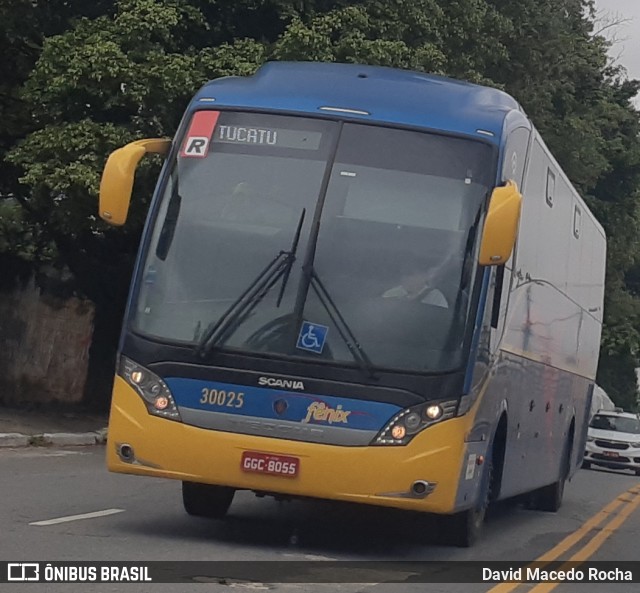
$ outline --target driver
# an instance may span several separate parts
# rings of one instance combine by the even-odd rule
[[[412,301],[418,302],[444,308],[449,308],[449,303],[445,295],[436,285],[436,281],[444,266],[426,268],[423,262],[417,263],[410,260],[404,260],[399,284],[389,289],[382,294],[382,298],[387,299],[394,299]]]

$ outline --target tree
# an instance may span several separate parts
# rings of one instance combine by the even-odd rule
[[[152,160],[144,162],[140,170],[132,210],[132,223],[124,229],[112,230],[96,218],[97,196],[101,171],[107,156],[114,149],[136,138],[172,134],[192,93],[206,77],[203,72],[204,57],[189,45],[190,32],[205,27],[202,15],[187,2],[158,2],[154,0],[122,0],[115,13],[93,19],[81,18],[65,33],[45,39],[41,55],[24,87],[22,97],[32,118],[30,123],[34,130],[9,154],[9,162],[22,168],[21,186],[15,194],[32,222],[40,227],[57,248],[57,263],[71,269],[79,293],[91,299],[96,305],[94,340],[90,355],[91,373],[87,393],[99,401],[107,402],[119,322],[123,314],[133,258],[137,248],[141,226],[158,168]]]
[[[8,81],[11,97],[21,105],[5,144],[12,147],[7,166],[21,169],[21,186],[13,183],[11,192],[25,210],[20,217],[13,216],[14,231],[5,231],[5,237],[38,238],[44,250],[48,240],[56,244],[58,262],[72,270],[79,291],[97,303],[97,343],[106,344],[107,360],[112,357],[132,263],[159,163],[145,160],[138,173],[130,221],[125,229],[112,230],[96,218],[96,201],[101,169],[109,152],[134,138],[173,135],[190,96],[206,80],[231,74],[248,75],[267,59],[360,62],[433,72],[504,88],[520,101],[571,178],[605,226],[609,236],[608,285],[600,380],[610,393],[631,398],[631,373],[640,353],[640,298],[633,288],[640,262],[638,231],[640,224],[640,119],[629,102],[640,86],[607,62],[607,42],[595,33],[592,0],[526,0],[516,3],[505,0],[166,0],[126,0],[93,3],[89,9],[80,2],[35,3],[9,0],[24,13],[14,25],[13,49],[28,39],[20,73]],[[25,80],[21,95],[15,90]],[[13,232],[21,226],[26,235]],[[14,140],[27,135],[18,146]]]
[[[608,235],[607,283],[604,326],[598,380],[619,404],[635,400],[636,390],[634,367],[638,366],[640,350],[640,298],[629,290],[628,272],[640,264],[640,140],[640,118],[630,101],[640,88],[639,81],[627,81],[621,68],[611,65],[607,54],[609,43],[594,31],[594,6],[591,0],[525,0],[516,4],[505,0],[492,0],[492,4],[513,23],[513,28],[502,41],[509,51],[509,60],[488,72],[489,76],[519,100],[542,134],[553,153],[603,225]]]

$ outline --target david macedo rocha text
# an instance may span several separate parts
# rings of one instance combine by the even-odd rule
[[[623,570],[618,568],[611,570],[603,570],[593,567],[588,567],[584,570],[573,568],[566,570],[545,570],[539,567],[521,567],[505,570],[494,570],[490,568],[483,568],[483,582],[602,582],[633,581],[633,572],[629,570]]]

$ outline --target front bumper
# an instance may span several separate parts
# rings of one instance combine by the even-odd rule
[[[626,448],[622,448],[625,444],[619,443],[612,444],[600,439],[592,441],[587,441],[585,452],[584,461],[597,466],[613,469],[640,471],[640,447],[635,447],[630,445]]]
[[[110,471],[213,484],[286,496],[323,498],[443,514],[455,512],[470,507],[475,499],[482,467],[474,467],[470,460],[476,458],[476,444],[464,442],[470,420],[468,416],[454,418],[432,426],[420,433],[407,446],[336,446],[204,429],[149,415],[139,396],[119,377],[115,379],[107,446],[107,464]],[[300,458],[300,470],[295,478],[249,473],[241,469],[242,454],[245,450]],[[426,496],[412,496],[411,485],[420,480],[436,485]],[[125,460],[119,452],[123,444],[130,446],[133,453],[131,458]]]

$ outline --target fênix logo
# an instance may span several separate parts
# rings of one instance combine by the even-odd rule
[[[7,572],[7,580],[13,582],[18,582],[39,581],[40,577],[40,570],[39,563],[29,562],[25,563],[8,563]]]
[[[316,401],[308,406],[306,418],[301,422],[308,423],[312,421],[328,422],[329,424],[338,423],[348,424],[348,416],[352,413],[342,409],[342,405],[338,405],[335,409],[320,401]]]

